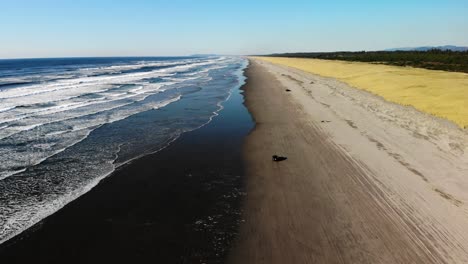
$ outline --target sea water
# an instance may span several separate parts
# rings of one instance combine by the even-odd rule
[[[234,87],[238,87],[245,81],[242,72],[248,63],[244,58],[223,56],[201,57],[105,58],[28,59],[0,60],[0,243],[16,235],[85,193],[120,166],[134,159],[160,150],[178,138],[182,133],[196,129],[208,123],[222,107],[221,103],[227,99]],[[151,115],[154,111],[165,111],[165,107],[189,96],[192,103],[178,107],[179,111],[167,111],[155,118]]]

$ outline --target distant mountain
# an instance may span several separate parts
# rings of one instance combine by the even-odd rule
[[[384,51],[427,51],[433,49],[447,50],[456,51],[468,51],[468,47],[458,46],[448,45],[444,45],[446,46],[429,46],[415,47],[397,48],[387,49]]]

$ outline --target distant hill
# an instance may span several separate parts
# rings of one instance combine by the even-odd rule
[[[458,51],[468,51],[468,47],[458,46],[448,45],[444,45],[446,46],[427,46],[415,47],[397,48],[387,49],[384,51],[427,51],[433,49],[445,50]]]

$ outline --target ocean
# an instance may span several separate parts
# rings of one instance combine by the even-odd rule
[[[137,158],[159,151],[174,141],[183,133],[197,129],[210,122],[222,108],[222,103],[228,99],[232,91],[244,83],[243,71],[247,65],[247,60],[239,57],[217,56],[201,57],[102,58],[25,59],[0,60],[0,244],[50,215],[96,186],[98,182],[123,165]],[[164,108],[181,100],[185,99],[184,104],[170,111]]]

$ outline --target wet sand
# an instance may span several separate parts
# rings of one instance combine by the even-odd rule
[[[246,104],[256,122],[256,129],[247,137],[244,153],[246,159],[247,193],[244,208],[244,222],[236,245],[229,258],[229,263],[468,263],[468,220],[466,203],[468,198],[466,173],[468,169],[466,154],[467,133],[453,125],[410,108],[389,103],[380,98],[337,81],[251,58],[251,65],[247,71]],[[288,156],[287,161],[273,162],[271,158],[274,154]]]

